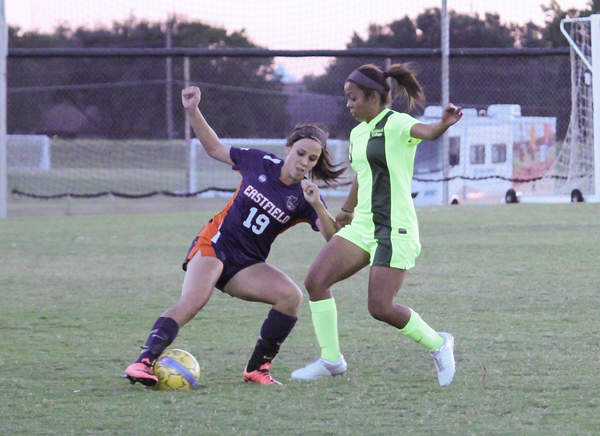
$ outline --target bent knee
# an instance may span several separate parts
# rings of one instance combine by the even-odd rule
[[[299,308],[301,304],[303,299],[303,295],[301,289],[297,286],[293,285],[295,286],[288,288],[284,294],[284,299],[288,306],[292,307]]]
[[[301,291],[298,287],[294,285],[294,286],[281,291],[273,305],[273,308],[282,313],[289,316],[297,316],[303,299],[303,295]]]
[[[390,312],[391,308],[387,305],[379,302],[375,302],[369,301],[368,308],[370,315],[376,320],[385,322],[389,317]]]
[[[316,274],[314,274],[309,271],[304,281],[304,285],[309,295],[312,295],[320,292],[326,288],[321,277]]]

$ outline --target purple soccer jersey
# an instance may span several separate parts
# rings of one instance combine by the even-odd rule
[[[306,201],[300,184],[287,185],[280,180],[281,168],[284,162],[274,155],[259,150],[231,147],[230,156],[235,165],[231,168],[242,174],[242,181],[217,233],[212,239],[218,257],[225,253],[227,260],[242,264],[252,259],[262,261],[266,260],[273,242],[278,235],[299,222],[309,222],[314,231],[318,231],[316,224],[318,215],[311,205]]]

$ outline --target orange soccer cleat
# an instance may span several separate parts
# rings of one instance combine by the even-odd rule
[[[142,362],[137,362],[128,366],[123,375],[123,378],[127,378],[132,385],[138,382],[145,386],[150,387],[155,387],[159,379],[153,374],[152,367],[152,363],[146,358],[141,361]]]
[[[247,372],[247,366],[244,370],[243,375],[245,382],[250,382],[259,384],[264,385],[283,385],[281,383],[271,377],[270,372],[270,363],[265,363],[257,370],[251,372]]]

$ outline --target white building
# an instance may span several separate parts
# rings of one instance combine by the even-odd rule
[[[480,203],[498,203],[504,200],[507,191],[512,188],[517,190],[527,189],[528,184],[514,183],[510,179],[527,180],[542,176],[550,166],[554,158],[555,148],[556,117],[543,117],[521,116],[521,105],[490,105],[487,110],[478,113],[476,109],[463,109],[463,118],[448,130],[449,144],[448,198],[450,203],[457,204]],[[444,189],[442,165],[442,138],[435,141],[422,141],[418,146],[411,191],[417,194],[414,200],[415,205],[442,205],[444,196]],[[439,121],[442,111],[442,106],[430,106],[425,109],[424,116],[419,119],[425,123]]]

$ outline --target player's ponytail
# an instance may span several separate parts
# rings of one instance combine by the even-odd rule
[[[392,98],[396,98],[401,95],[407,98],[409,110],[412,110],[416,105],[423,106],[425,101],[425,97],[422,88],[409,64],[393,64],[385,71],[385,75],[394,79],[398,84],[398,88]]]

